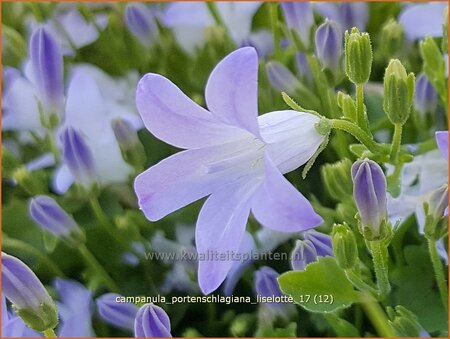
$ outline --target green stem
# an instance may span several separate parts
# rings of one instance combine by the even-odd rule
[[[101,276],[103,281],[110,291],[115,292],[119,292],[119,288],[118,287],[114,281],[105,270],[103,267],[84,244],[83,244],[78,247],[79,252],[85,260],[87,264],[91,266],[91,268]]]
[[[367,133],[370,135],[370,131],[368,127],[368,123],[364,108],[364,97],[363,84],[356,84],[356,124],[360,127]]]
[[[366,146],[368,150],[374,153],[382,154],[386,153],[385,148],[381,145],[375,142],[370,135],[365,132],[365,131],[355,124],[347,120],[339,119],[333,119],[329,120],[331,124],[331,128],[342,130],[352,135],[360,142]]]
[[[433,268],[435,272],[437,284],[442,302],[446,311],[448,311],[448,296],[447,285],[444,273],[444,268],[438,254],[436,243],[434,239],[428,239],[428,244],[429,252]]]
[[[275,60],[279,60],[281,55],[280,38],[280,32],[278,22],[278,3],[273,3],[271,4],[270,5],[270,16],[273,35],[274,47],[274,58]]]
[[[129,251],[139,258],[142,256],[130,246],[120,235],[116,233],[113,223],[110,222],[108,218],[103,211],[101,207],[97,197],[95,195],[91,195],[89,202],[94,214],[102,227],[117,243],[121,245],[121,246],[125,251]]]
[[[369,241],[372,256],[377,283],[379,294],[382,298],[388,295],[391,289],[388,276],[388,255],[387,246],[381,241]]]
[[[213,18],[216,24],[221,27],[226,29],[226,27],[217,9],[215,2],[211,1],[207,1],[206,3],[209,11]]]
[[[359,274],[356,273],[354,269],[346,269],[345,271],[346,275],[349,280],[355,287],[361,291],[366,292],[368,292],[375,296],[376,296],[378,291],[376,289],[365,282],[360,278]]]
[[[390,162],[395,165],[398,163],[398,157],[401,143],[402,133],[402,126],[399,122],[394,125],[394,132],[391,149],[390,156]]]
[[[46,255],[26,242],[16,239],[8,238],[10,237],[3,236],[2,243],[3,249],[8,251],[11,250],[16,250],[22,253],[27,253],[37,258],[43,262],[56,276],[65,277],[64,273],[60,270],[52,260]]]
[[[44,336],[47,338],[55,338],[57,337],[53,329],[49,328],[51,329],[48,329],[44,331],[43,332]]]
[[[393,330],[389,323],[386,315],[383,310],[378,303],[373,300],[373,298],[367,296],[367,301],[362,302],[361,304],[365,311],[372,324],[376,330],[380,337],[397,337]]]

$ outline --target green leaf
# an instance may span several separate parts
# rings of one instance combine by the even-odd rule
[[[338,309],[347,307],[354,303],[359,301],[359,292],[353,289],[353,286],[347,278],[344,271],[339,267],[335,259],[331,257],[321,257],[318,261],[307,266],[304,271],[292,271],[282,274],[278,279],[281,290],[285,293],[293,297],[294,301],[306,309],[313,312],[332,312]]]
[[[297,324],[295,323],[291,323],[284,328],[273,328],[270,326],[260,328],[255,334],[255,337],[272,337],[277,338],[284,337],[282,338],[293,337],[293,338],[297,337]]]

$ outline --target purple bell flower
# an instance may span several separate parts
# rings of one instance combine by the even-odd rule
[[[422,113],[430,113],[435,111],[437,106],[437,92],[427,78],[425,74],[421,73],[416,79],[415,89],[414,96],[414,103],[416,110]]]
[[[338,24],[331,20],[327,20],[319,26],[316,32],[315,39],[315,46],[316,54],[323,66],[329,69],[334,70],[339,68],[341,58],[343,51],[343,36]]]
[[[368,22],[369,15],[369,11],[368,4],[364,2],[345,2],[337,3],[319,2],[315,4],[315,9],[325,18],[331,19],[337,23],[340,27],[342,32],[346,30],[350,30],[354,27],[358,28],[360,31],[364,31]]]
[[[32,76],[38,91],[40,99],[44,109],[44,113],[56,113],[60,116],[64,98],[63,71],[63,59],[61,51],[55,39],[50,35],[44,27],[38,27],[33,33],[31,37],[29,50],[32,70]]]
[[[135,322],[135,337],[149,338],[172,337],[170,331],[171,329],[170,320],[167,314],[162,308],[151,303],[146,304],[139,309],[136,315]]]
[[[41,332],[48,329],[53,329],[58,324],[58,318],[56,305],[41,282],[31,269],[20,260],[3,252],[1,258],[2,264],[2,293],[10,300],[14,307],[16,312],[24,321],[27,325],[33,329]]]
[[[267,297],[273,297],[271,296],[278,297],[283,295],[283,294],[278,284],[277,279],[279,275],[275,270],[266,266],[262,266],[259,270],[255,271],[254,276],[255,290],[257,295]]]
[[[142,45],[147,47],[151,45],[153,42],[157,33],[157,27],[155,22],[153,13],[146,7],[144,3],[128,3],[125,12],[125,22],[129,30],[138,38]]]
[[[371,230],[373,236],[376,236],[380,234],[380,227],[387,217],[386,186],[386,179],[380,166],[372,160],[364,159],[366,160],[359,160],[354,163],[351,171],[354,188],[353,194],[357,207],[363,229],[367,228]]]
[[[312,242],[309,240],[297,240],[296,245],[291,255],[291,266],[293,270],[304,270],[307,265],[311,263],[316,261],[318,256],[316,249]]]
[[[312,230],[305,231],[303,234],[304,239],[307,240],[311,241],[315,248],[318,256],[333,256],[332,241],[330,235],[318,232],[318,231],[311,229]]]
[[[309,2],[282,2],[281,6],[288,28],[294,30],[297,34],[303,44],[307,47],[310,45],[310,30],[314,23],[314,19],[312,10],[311,6]]]
[[[98,312],[102,319],[106,322],[114,326],[125,329],[134,330],[134,325],[137,312],[139,308],[135,304],[126,302],[127,303],[118,302],[118,300],[121,296],[118,294],[112,293],[108,293],[99,297],[96,301]]]

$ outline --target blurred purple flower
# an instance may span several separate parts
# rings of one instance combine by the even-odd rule
[[[157,26],[155,22],[154,16],[150,9],[146,5],[142,3],[130,3],[126,5],[125,14],[125,22],[128,28],[139,40],[143,46],[148,47],[152,44],[157,34]]]
[[[39,94],[39,99],[43,107],[44,113],[55,113],[62,116],[62,107],[64,99],[63,74],[63,57],[59,45],[52,36],[44,27],[38,27],[33,33],[30,40],[30,46],[31,74]]]
[[[290,262],[293,270],[304,270],[307,265],[317,260],[317,252],[315,247],[310,240],[297,240],[294,249],[291,254],[291,258]]]
[[[31,329],[25,324],[21,318],[12,312],[8,312],[6,305],[6,300],[3,293],[1,298],[2,306],[2,310],[1,333],[3,338],[14,338],[23,337],[28,338],[43,337],[43,335],[38,332]]]
[[[427,2],[429,3],[417,4],[409,4],[403,9],[399,16],[399,21],[404,27],[406,37],[411,40],[418,40],[424,38],[425,36],[440,37],[443,35],[444,14],[444,10],[448,3],[446,2]]]
[[[297,72],[298,72],[299,76],[303,78],[307,84],[311,84],[313,82],[313,78],[311,70],[305,54],[301,53],[296,53],[295,58],[295,64]]]
[[[421,73],[416,79],[415,89],[414,96],[414,104],[417,111],[423,114],[428,113],[434,112],[436,109],[438,100],[436,91],[432,85],[428,80],[425,74]]]
[[[312,156],[324,139],[314,128],[319,118],[311,114],[293,111],[276,111],[257,117],[257,79],[258,59],[255,49],[246,46],[230,54],[215,67],[207,83],[205,92],[209,112],[188,99],[171,81],[157,74],[147,74],[139,83],[136,97],[137,105],[146,126],[156,137],[177,147],[187,149],[160,162],[137,177],[135,183],[135,189],[141,208],[148,219],[154,221],[205,196],[210,195],[199,214],[196,230],[196,244],[198,253],[237,251],[241,243],[250,209],[262,225],[284,232],[300,231],[315,227],[323,221],[314,211],[310,203],[281,175],[299,167]],[[232,265],[231,261],[208,260],[199,262],[199,283],[204,294],[214,291],[225,278]]]
[[[139,308],[135,304],[126,302],[126,303],[116,301],[122,296],[115,293],[108,293],[103,295],[96,299],[97,308],[99,314],[104,321],[112,325],[120,328],[127,329],[133,331],[134,329],[134,322]]]
[[[138,310],[135,321],[135,337],[150,338],[168,337],[172,337],[171,332],[170,319],[164,310],[160,307],[153,304],[146,304]]]
[[[448,161],[448,142],[449,144],[448,137],[448,131],[437,131],[435,134],[436,141],[439,149],[442,155],[442,157]]]
[[[364,31],[368,22],[369,15],[369,11],[368,4],[364,2],[341,2],[337,3],[317,2],[315,5],[315,9],[325,18],[331,19],[337,23],[340,27],[342,32],[346,30],[350,30],[354,27],[358,28],[360,31]]]
[[[338,25],[334,21],[330,20],[326,20],[323,24],[320,25],[316,31],[315,40],[315,48],[316,54],[318,58],[321,62],[323,66],[332,70],[339,69],[341,59],[343,51],[343,36],[341,31]]]
[[[275,270],[267,266],[263,266],[254,273],[254,281],[256,294],[260,296],[269,297],[275,296],[276,297],[282,296],[283,294],[278,284],[277,279],[279,275]]]
[[[58,337],[90,337],[95,336],[92,327],[92,293],[88,289],[78,282],[73,280],[66,280],[57,278],[54,283],[56,289],[59,295],[60,299],[58,306],[61,323],[58,329]]]
[[[68,239],[71,239],[73,235],[81,232],[78,226],[72,217],[68,214],[59,206],[55,200],[47,196],[40,195],[35,197],[30,200],[29,209],[30,214],[33,220],[43,228],[57,236]]]
[[[309,2],[281,2],[281,6],[284,16],[287,25],[289,29],[294,30],[306,48],[310,45],[310,33],[312,27],[314,23],[314,19],[312,10],[311,6]]]
[[[271,61],[266,64],[266,70],[268,79],[272,87],[280,91],[285,92],[290,95],[295,95],[298,89],[302,85],[299,81],[295,76],[287,67],[280,63],[276,61]]]
[[[354,188],[354,197],[358,210],[362,226],[371,230],[374,236],[378,235],[380,231],[380,226],[387,216],[386,183],[386,179],[380,166],[376,162],[366,159],[364,160],[359,160],[354,163],[351,171]]]

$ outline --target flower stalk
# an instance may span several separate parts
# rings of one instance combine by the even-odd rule
[[[448,313],[448,295],[447,284],[444,273],[444,268],[440,259],[439,256],[436,245],[436,241],[432,238],[427,239],[430,257],[435,274],[438,287],[440,296],[444,307]]]

